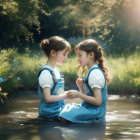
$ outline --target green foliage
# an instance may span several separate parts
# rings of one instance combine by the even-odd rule
[[[46,63],[46,59],[42,53],[41,52],[33,51],[26,49],[26,53],[24,54],[20,54],[16,52],[18,51],[13,49],[9,49],[7,50],[1,50],[0,57],[0,66],[1,64],[0,71],[0,77],[4,77],[5,81],[0,83],[0,87],[10,94],[15,93],[17,89],[36,89],[37,91],[37,75],[42,66],[40,65]],[[139,63],[140,57],[138,50],[134,54],[128,55],[127,56],[123,55],[122,56],[112,55],[106,57],[106,62],[113,77],[112,81],[108,86],[109,91],[120,93],[124,93],[139,94],[140,92],[140,67]],[[77,67],[78,65],[76,56],[72,55],[73,56],[69,56],[69,58],[66,63],[62,66],[58,66],[64,75],[66,89],[69,89],[77,87],[76,86],[75,80],[77,79]]]
[[[0,76],[4,78],[5,80],[4,82],[0,83],[0,86],[6,91],[12,93],[14,93],[16,89],[23,88],[34,88],[35,85],[37,85],[37,76],[38,72],[41,67],[42,60],[42,56],[40,59],[40,55],[35,55],[38,54],[35,50],[33,54],[31,54],[31,51],[27,48],[25,53],[24,55],[22,54],[17,53],[17,50],[11,49],[5,50],[1,50],[0,59],[1,60],[0,63],[1,67],[0,68]],[[37,54],[34,54],[35,53]]]
[[[110,70],[113,76],[113,80],[111,84],[109,85],[109,89],[113,90],[117,92],[126,93],[136,94],[140,93],[140,66],[139,62],[140,56],[139,52],[135,52],[135,53],[129,56],[123,56],[114,58],[114,56],[110,57],[107,58],[108,64],[110,68]]]
[[[17,51],[13,49],[9,49],[7,50],[1,50],[0,57],[0,61],[1,59],[0,63],[1,67],[0,68],[0,76],[4,78],[6,80],[2,83],[0,83],[0,87],[3,87],[1,88],[9,92],[10,91],[19,87],[22,86],[18,76],[18,72],[17,68],[20,62],[17,56],[18,56]]]
[[[30,89],[33,88],[37,88],[37,82],[38,84],[37,77],[38,73],[41,68],[41,64],[42,64],[44,60],[42,56],[40,59],[40,57],[36,55],[30,56],[30,54],[26,53],[28,54],[19,56],[19,59],[22,60],[22,64],[21,62],[20,67],[18,67],[18,76],[20,77],[22,85],[23,85],[25,89],[26,88]]]
[[[44,26],[48,27],[50,28],[47,28],[50,32],[49,32],[48,33],[46,29],[46,35],[48,34],[53,35],[51,34],[49,33],[52,32],[55,34],[57,33],[63,36],[67,36],[68,37],[72,36],[76,37],[81,36],[84,38],[89,37],[94,37],[98,38],[103,41],[107,44],[107,47],[108,53],[120,53],[125,52],[129,50],[133,53],[137,45],[140,45],[139,37],[140,33],[139,25],[140,23],[138,19],[139,19],[139,14],[140,12],[139,7],[140,3],[136,0],[133,1],[129,0],[125,1],[123,0],[119,0],[115,1],[109,0],[103,1],[105,0],[83,0],[85,1],[77,0],[78,1],[72,0],[66,0],[60,1],[57,3],[53,0],[51,2],[47,1],[48,5],[48,9],[50,14],[49,19],[48,17],[44,18],[45,22]],[[45,28],[43,28],[44,33],[46,28]],[[128,15],[132,15],[131,17]]]
[[[140,25],[139,16],[140,12],[139,8],[140,4],[139,0],[104,0],[57,0],[41,0],[26,0],[22,1],[16,0],[0,0],[0,37],[0,48],[7,48],[15,46],[19,48],[27,45],[31,46],[31,42],[38,42],[42,39],[54,35],[59,35],[67,38],[76,37],[80,37],[84,38],[91,37],[97,38],[107,44],[105,49],[110,53],[118,53],[116,54],[127,52],[127,51],[134,52],[136,47],[140,46],[140,42],[139,38],[140,34],[140,30],[139,25]]]
[[[16,0],[0,0],[0,37],[1,35],[0,42],[0,46],[3,47],[3,46],[8,47],[7,44],[11,44],[11,45],[17,42],[17,41],[21,43],[23,42],[21,41],[33,41],[33,36],[35,32],[41,33],[40,32],[40,28],[39,13],[41,13],[46,14],[46,13],[43,8],[44,8],[41,4],[43,3],[38,1],[40,0],[26,0],[22,1]]]

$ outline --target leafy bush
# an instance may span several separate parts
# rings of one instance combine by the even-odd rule
[[[6,80],[2,83],[0,83],[0,85],[2,88],[3,89],[4,89],[9,92],[9,91],[13,91],[11,90],[16,89],[22,86],[20,80],[18,76],[18,70],[17,68],[20,63],[20,60],[19,62],[18,57],[17,50],[11,49],[7,49],[9,50],[1,50],[0,59],[1,60],[0,63],[1,67],[0,68],[0,76],[4,78]]]

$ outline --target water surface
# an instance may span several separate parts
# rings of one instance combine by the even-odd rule
[[[109,95],[107,106],[106,122],[102,123],[82,124],[66,124],[58,122],[49,122],[41,120],[37,120],[38,114],[39,99],[37,95],[30,95],[23,97],[19,97],[15,99],[9,100],[7,106],[4,108],[0,109],[0,140],[79,140],[135,140],[140,140],[140,98],[133,96],[129,96]],[[73,101],[79,103],[80,101],[78,98]],[[67,100],[67,103],[72,101],[72,100]]]

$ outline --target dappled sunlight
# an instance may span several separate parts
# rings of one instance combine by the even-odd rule
[[[128,140],[137,140],[138,137],[139,139],[140,121],[140,117],[139,119],[140,113],[139,104],[137,96],[131,96],[109,95],[108,98],[106,120],[107,121],[102,123],[84,124],[68,124],[56,122],[52,122],[42,121],[37,120],[38,116],[38,110],[39,98],[36,96],[31,96],[23,97],[16,99],[10,103],[9,104],[9,109],[8,107],[9,113],[0,115],[0,124],[2,125],[0,128],[0,139],[6,133],[10,140],[19,139],[25,138],[30,136],[30,139],[33,139],[40,140],[45,137],[50,138],[54,138],[60,140],[66,140],[70,139],[71,140],[75,140],[78,138],[82,140],[88,139],[86,140],[95,139],[93,138],[102,140],[115,139],[115,138],[123,140],[127,139]],[[76,99],[72,100],[67,100],[67,103],[76,102],[74,103],[79,103],[83,100]],[[23,131],[19,135],[18,131]],[[10,131],[5,131],[5,129]],[[17,134],[18,132],[18,136],[16,136]]]
[[[140,115],[140,111],[138,110],[132,110],[134,111],[130,111],[130,113]]]
[[[131,1],[131,3],[129,7],[130,8],[125,9],[125,13],[128,20],[130,24],[131,22],[135,29],[138,29],[140,25],[140,1],[138,0],[135,0]]]
[[[112,113],[108,112],[106,116],[106,121],[109,122],[115,122],[113,121],[118,122],[136,122],[140,123],[140,119],[138,118],[137,120],[131,113],[129,114],[125,113],[127,114],[120,114]]]
[[[108,95],[108,100],[116,100],[120,99],[120,95],[110,95],[109,97]]]
[[[109,102],[108,100],[107,107],[108,108],[107,111],[106,120],[108,123],[111,122],[119,122],[117,123],[124,122],[135,122],[140,123],[140,117],[139,119],[140,112],[139,107],[138,107],[134,109],[135,105],[135,102],[138,102],[139,98],[138,100],[137,96],[133,95],[127,96],[129,95],[120,96],[122,95],[109,95],[108,98]],[[136,98],[137,100],[137,101],[135,100]]]
[[[9,113],[9,117],[15,119],[15,120],[19,119],[23,119],[36,118],[38,117],[38,113],[37,112],[33,112],[19,111],[14,111],[16,112],[11,112]]]

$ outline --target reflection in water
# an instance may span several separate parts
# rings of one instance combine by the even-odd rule
[[[59,122],[48,122],[41,120],[36,119],[38,116],[38,111],[39,99],[37,96],[33,96],[21,97],[17,99],[11,101],[5,109],[0,109],[0,140],[53,140],[51,139],[58,140],[78,140],[76,139],[85,140],[127,140],[139,140],[140,136],[140,98],[132,96],[128,97],[124,96],[112,95],[114,96],[109,96],[109,100],[107,106],[108,110],[107,111],[106,119],[106,123],[79,124],[66,124]],[[80,102],[77,99],[76,102]]]
[[[0,139],[3,140],[18,140],[22,139],[29,140],[78,140],[76,139],[85,140],[103,140],[105,136],[105,131],[106,127],[105,123],[101,123],[83,124],[64,124],[60,122],[46,122],[35,120],[31,120],[29,121],[25,121],[14,124],[11,121],[9,124],[10,127],[4,127],[0,129]]]
[[[61,125],[57,123],[58,124],[52,123],[54,124],[40,125],[38,128],[38,133],[41,139],[42,140],[48,139],[61,140],[75,140],[79,139],[81,140],[85,140],[90,139],[88,140],[94,139],[99,140],[103,140],[105,135],[105,130],[106,126],[105,123],[100,123],[84,124],[61,124]]]
[[[46,123],[43,125],[38,125],[37,132],[37,134],[39,138],[39,140],[48,140],[46,139],[51,140],[51,139],[54,140],[63,140],[62,131],[60,129],[56,129],[55,126],[58,126],[58,124],[53,122],[51,123]]]
[[[64,127],[56,127],[59,129],[63,132],[63,135],[64,139],[68,138],[68,137],[74,140],[77,140],[77,138],[80,138],[80,140],[84,140],[89,139],[89,140],[93,139],[100,140],[104,139],[105,135],[105,131],[106,127],[105,123],[93,123],[93,124],[77,125],[73,125],[66,127],[68,126]]]

